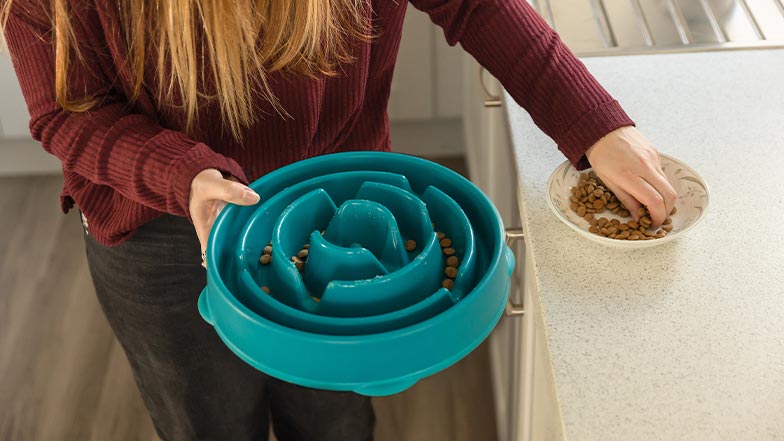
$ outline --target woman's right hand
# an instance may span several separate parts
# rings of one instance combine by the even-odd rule
[[[189,206],[189,210],[201,247],[202,254],[205,252],[210,231],[214,222],[221,210],[225,207],[226,203],[233,203],[239,205],[252,205],[258,203],[260,196],[248,187],[232,179],[226,179],[217,169],[204,169],[192,179]]]

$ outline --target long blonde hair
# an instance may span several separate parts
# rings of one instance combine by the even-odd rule
[[[180,105],[186,117],[186,132],[195,124],[199,106],[206,101],[217,100],[224,123],[236,139],[240,139],[242,129],[252,123],[257,116],[254,107],[254,95],[259,94],[279,113],[286,114],[268,84],[268,73],[279,71],[315,77],[319,75],[336,76],[340,64],[353,62],[352,45],[357,40],[366,41],[371,38],[371,27],[365,9],[367,0],[126,0],[118,2],[119,16],[129,55],[129,65],[134,79],[131,102],[138,97],[144,84],[143,76],[146,63],[154,61],[158,78],[158,103]],[[50,17],[54,31],[55,83],[57,101],[65,110],[78,112],[88,110],[95,105],[95,97],[69,97],[67,75],[72,52],[80,59],[69,12],[68,0],[51,0]],[[12,0],[0,0],[0,30],[8,19]],[[157,60],[147,60],[151,43],[156,45]],[[210,75],[214,90],[205,90],[206,75]],[[173,92],[181,97],[181,103],[170,103]]]

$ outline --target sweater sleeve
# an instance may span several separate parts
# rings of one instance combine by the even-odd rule
[[[414,7],[427,13],[433,22],[443,28],[448,44],[453,45],[458,43],[500,81],[517,103],[527,110],[538,127],[555,141],[562,152],[579,170],[590,166],[584,155],[585,151],[603,136],[617,128],[634,124],[621,107],[591,75],[581,61],[574,56],[557,35],[525,0],[410,0]]]
[[[164,128],[148,116],[133,112],[125,96],[114,88],[116,73],[106,71],[114,66],[107,61],[105,51],[97,50],[88,44],[79,44],[83,63],[73,55],[69,71],[68,86],[72,96],[94,97],[97,103],[87,112],[72,112],[64,110],[57,102],[55,92],[55,61],[51,38],[52,32],[45,10],[35,7],[35,2],[14,2],[4,32],[13,64],[30,114],[30,130],[33,138],[41,142],[44,149],[61,160],[64,171],[73,172],[96,184],[108,186],[127,198],[159,211],[189,217],[190,184],[197,173],[208,168],[215,168],[246,182],[245,174],[236,162],[215,152],[205,144],[194,141],[182,133]],[[79,17],[76,39],[89,42],[100,41],[101,28],[96,17]]]

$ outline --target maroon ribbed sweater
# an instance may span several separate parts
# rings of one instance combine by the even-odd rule
[[[32,136],[61,161],[65,180],[61,201],[65,213],[76,203],[89,221],[91,234],[102,243],[115,246],[130,237],[138,227],[166,212],[187,217],[191,180],[202,169],[215,168],[246,182],[294,161],[335,151],[391,149],[386,109],[406,5],[406,1],[372,0],[372,18],[381,36],[367,43],[358,43],[354,52],[356,59],[340,77],[311,79],[271,74],[272,89],[292,119],[279,118],[266,102],[257,102],[264,116],[244,131],[243,144],[236,143],[222,124],[217,106],[208,104],[199,111],[197,129],[186,137],[182,111],[169,103],[156,103],[157,77],[152,64],[145,70],[145,88],[136,102],[129,103],[132,78],[126,64],[126,49],[113,0],[70,1],[76,35],[85,64],[73,63],[70,86],[72,96],[100,96],[99,103],[87,113],[67,113],[56,103],[54,83],[55,66],[48,13],[34,0],[15,0],[5,33],[15,69],[28,106]],[[500,80],[512,97],[531,114],[537,125],[554,140],[570,162],[585,168],[584,151],[612,129],[633,124],[615,100],[603,89],[524,0],[410,0],[415,7],[428,13],[433,22],[442,27],[449,45],[459,44]]]

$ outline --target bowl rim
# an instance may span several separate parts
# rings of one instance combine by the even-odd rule
[[[693,168],[681,160],[671,155],[663,153],[659,153],[660,158],[665,158],[677,164],[691,173],[699,180],[701,185],[705,188],[705,205],[699,216],[689,225],[673,234],[669,234],[663,238],[647,241],[621,241],[596,235],[585,230],[574,223],[569,219],[554,205],[552,197],[552,188],[555,178],[559,173],[562,168],[574,168],[569,160],[564,161],[555,168],[548,178],[546,198],[549,207],[559,220],[583,236],[589,239],[602,244],[617,248],[645,248],[660,245],[671,241],[677,239],[700,223],[705,216],[710,204],[710,189],[704,178]],[[592,170],[592,166],[583,170],[579,170],[579,172],[586,172]]]
[[[469,183],[468,192],[471,197],[492,211],[492,217],[498,221],[493,229],[500,239],[494,245],[485,275],[478,277],[471,291],[483,289],[489,284],[493,274],[499,271],[506,256],[504,250],[506,246],[504,227],[500,214],[488,196],[465,177],[442,165],[420,157],[395,152],[379,151],[350,151],[322,155],[301,160],[275,170],[250,183],[250,188],[259,187],[272,180],[317,164],[344,159],[351,161],[382,160],[386,157],[393,161],[398,161],[421,166],[425,169],[438,170],[454,182]],[[383,342],[413,332],[419,331],[432,327],[440,320],[450,320],[478,300],[479,296],[465,296],[446,310],[439,314],[408,326],[376,333],[360,335],[324,334],[287,327],[255,312],[232,295],[225,295],[229,291],[215,265],[207,265],[208,286],[211,281],[215,288],[210,292],[216,292],[222,301],[235,312],[249,320],[255,325],[261,326],[273,332],[287,332],[306,340],[318,340],[336,343],[362,343]],[[229,203],[217,216],[210,233],[206,252],[208,261],[217,261],[219,249],[216,243],[215,236],[230,213],[241,208]]]

